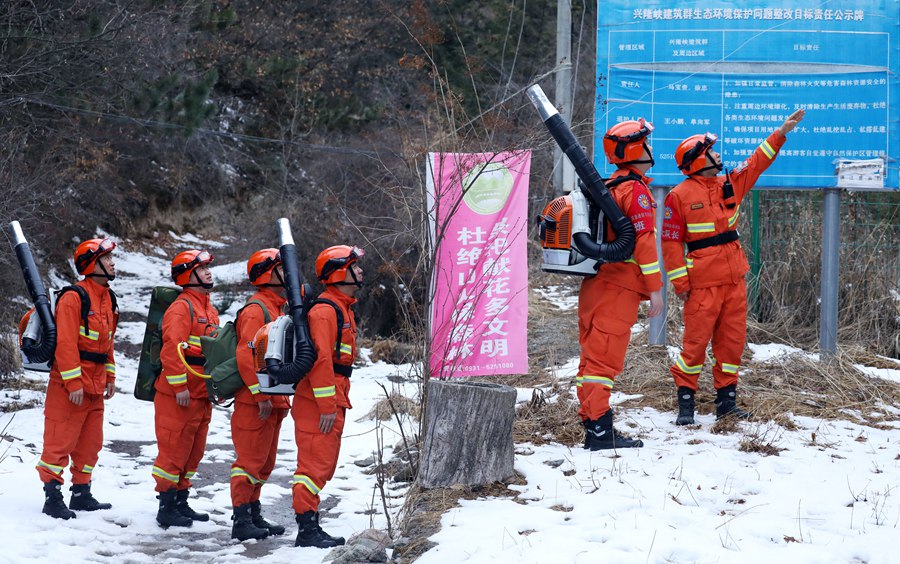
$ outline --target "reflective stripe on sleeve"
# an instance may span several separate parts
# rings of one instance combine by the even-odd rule
[[[687,266],[682,266],[684,267],[677,268],[667,272],[667,277],[668,275],[669,280],[674,280],[683,277],[687,275]]]
[[[97,341],[99,338],[99,332],[93,330],[87,329],[83,326],[79,326],[79,334],[91,340]]]
[[[82,375],[82,371],[80,366],[77,367],[70,370],[60,372],[61,378],[65,381],[80,377]]]
[[[174,386],[179,385],[187,384],[187,374],[185,373],[175,375],[167,375],[166,380],[169,384]]]
[[[260,385],[259,383],[255,383],[248,386],[248,388],[252,395],[256,395],[260,393]]]
[[[351,344],[341,343],[340,348],[340,352],[343,354],[348,354],[348,355],[352,353],[352,348]]]
[[[643,275],[648,275],[660,272],[659,261],[645,264],[639,264],[639,266]]]
[[[335,386],[330,386],[318,388],[312,388],[313,392],[315,398],[323,398],[335,396],[336,392]]]
[[[699,223],[687,224],[687,229],[688,233],[698,233],[715,232],[715,225],[713,221],[708,223]]]
[[[771,160],[775,155],[775,151],[768,142],[766,139],[758,148]]]

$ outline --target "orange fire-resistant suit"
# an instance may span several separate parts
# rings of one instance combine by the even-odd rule
[[[87,328],[83,324],[81,299],[75,291],[69,291],[60,296],[56,308],[57,343],[46,396],[43,452],[36,467],[42,482],[63,482],[62,473],[70,458],[73,484],[89,484],[103,441],[104,395],[107,385],[115,382],[114,337],[118,316],[113,310],[109,289],[87,278],[76,283],[86,291],[91,303]],[[83,389],[83,402],[79,407],[69,401],[69,393]],[[96,357],[92,360],[81,359],[81,352],[105,355],[105,362]]]
[[[580,404],[579,414],[582,420],[597,420],[609,410],[609,399],[615,378],[623,369],[631,328],[637,320],[638,307],[641,300],[649,299],[650,292],[660,290],[662,285],[655,238],[655,204],[648,189],[651,179],[626,166],[615,172],[609,181],[632,174],[640,179],[628,179],[610,189],[616,203],[631,220],[636,230],[636,244],[632,258],[625,262],[604,264],[595,276],[584,279],[580,288],[578,308],[581,355],[576,381],[577,393]],[[607,240],[614,240],[615,234],[608,229]]]
[[[333,476],[337,464],[345,418],[345,411],[352,407],[349,400],[350,381],[349,376],[340,375],[338,371],[348,374],[356,355],[356,321],[349,307],[356,302],[355,298],[345,295],[332,286],[328,286],[320,297],[331,301],[341,309],[343,315],[340,342],[336,343],[338,331],[336,311],[329,304],[316,304],[310,311],[308,316],[311,335],[318,357],[309,374],[297,385],[291,413],[295,423],[295,437],[298,449],[298,465],[293,477],[293,506],[295,513],[300,514],[318,509],[320,491]],[[337,413],[337,417],[330,432],[325,435],[318,429],[320,416]]]
[[[677,386],[697,390],[699,376],[705,360],[707,345],[712,341],[714,387],[718,389],[737,384],[741,357],[745,345],[747,308],[745,278],[749,266],[741,245],[736,236],[741,200],[748,194],[759,177],[773,162],[786,139],[780,132],[776,131],[757,147],[749,159],[726,176],[705,177],[693,176],[686,178],[668,194],[665,205],[662,247],[667,274],[677,294],[690,292],[683,309],[684,330],[682,351],[670,370]],[[710,237],[720,237],[732,231],[734,240],[690,251],[685,255],[685,246]],[[729,178],[734,194],[733,199],[724,197],[723,188]]]
[[[257,331],[265,324],[265,318],[261,305],[249,302],[240,312],[236,321],[238,370],[245,385],[235,395],[234,410],[231,420],[232,437],[237,457],[231,468],[231,494],[233,507],[237,507],[259,500],[262,485],[269,479],[275,464],[280,427],[290,408],[289,398],[285,396],[272,396],[261,393],[254,357],[253,341]],[[251,297],[250,302],[257,301],[263,304],[272,320],[279,316],[286,299],[268,288],[261,288]],[[272,401],[272,412],[262,421],[259,416],[259,402]]]
[[[212,407],[204,380],[188,372],[177,351],[183,341],[190,345],[182,353],[193,370],[202,374],[204,361],[200,347],[200,336],[213,334],[217,330],[219,322],[217,309],[211,304],[209,295],[187,287],[166,310],[162,323],[162,335],[163,343],[160,355],[162,371],[155,385],[155,427],[159,453],[152,470],[158,493],[174,488],[181,491],[191,487],[190,480],[196,472],[205,449],[208,428],[211,417]],[[188,389],[191,397],[188,407],[177,406],[175,394]]]

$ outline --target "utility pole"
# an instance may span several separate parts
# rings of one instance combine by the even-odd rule
[[[555,105],[561,115],[571,126],[573,111],[571,42],[571,0],[558,0],[557,7],[557,37],[556,57],[558,69],[555,78]],[[562,195],[571,192],[575,186],[575,174],[574,167],[558,146],[554,150],[553,184],[557,195]]]

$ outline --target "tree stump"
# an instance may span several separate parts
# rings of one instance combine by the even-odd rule
[[[498,384],[429,380],[427,392],[426,423],[418,476],[419,484],[425,488],[445,487],[456,484],[468,486],[489,484],[513,476],[514,450],[512,432],[517,394],[514,388]]]

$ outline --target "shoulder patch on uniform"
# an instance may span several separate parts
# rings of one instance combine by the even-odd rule
[[[744,170],[747,166],[748,162],[745,160],[735,168],[733,169],[732,169],[731,173],[739,173]]]
[[[665,206],[664,215],[664,219],[671,219],[673,214],[672,209],[669,205]]]
[[[644,209],[650,209],[650,200],[648,194],[638,194],[637,201],[640,207]]]
[[[690,209],[694,210],[703,208],[704,207],[703,203],[693,203],[695,204],[691,204]]]

